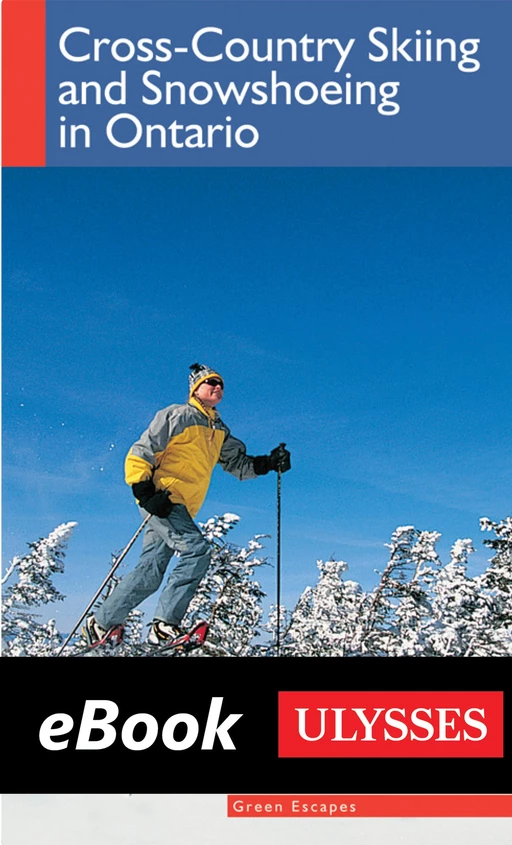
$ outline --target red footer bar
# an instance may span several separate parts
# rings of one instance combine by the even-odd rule
[[[512,817],[512,795],[364,795],[329,795],[294,794],[274,795],[261,794],[245,795],[227,795],[227,816],[233,818],[273,818],[280,817],[284,818],[305,817],[314,818],[397,817]]]

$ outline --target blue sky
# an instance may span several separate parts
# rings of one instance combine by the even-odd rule
[[[512,224],[512,173],[506,169],[200,169],[9,169],[4,171],[3,278],[4,560],[24,552],[27,544],[65,521],[78,521],[66,558],[66,574],[55,581],[69,599],[51,612],[66,631],[108,571],[110,553],[121,549],[139,524],[138,510],[123,477],[124,455],[160,407],[186,400],[188,365],[198,360],[218,369],[226,380],[226,396],[219,410],[234,434],[245,441],[251,454],[262,454],[284,440],[292,452],[292,471],[283,478],[282,527],[283,599],[290,607],[305,586],[316,582],[316,560],[332,557],[349,562],[349,576],[370,587],[386,561],[385,544],[398,524],[442,532],[440,549],[444,557],[457,537],[472,537],[480,547],[471,571],[483,567],[489,554],[481,545],[478,517],[505,518],[511,511]],[[276,475],[241,483],[218,468],[199,519],[229,511],[242,516],[232,540],[243,544],[255,533],[276,534]],[[260,580],[272,596],[276,574],[268,568]],[[265,552],[275,560],[275,540],[269,538]],[[126,562],[135,566],[139,545]]]

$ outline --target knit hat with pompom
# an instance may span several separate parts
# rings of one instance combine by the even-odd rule
[[[195,363],[190,366],[189,383],[189,396],[192,396],[198,386],[209,378],[219,378],[223,383],[223,379],[218,372],[204,364]]]

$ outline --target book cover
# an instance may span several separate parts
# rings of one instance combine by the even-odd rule
[[[190,839],[273,836],[280,843],[321,834],[355,843],[375,838],[482,842],[510,840],[510,684],[507,658],[512,656],[512,541],[510,431],[512,151],[509,100],[511,4],[508,0],[104,0],[3,0],[3,549],[2,608],[5,750],[36,776],[28,786],[4,775],[4,828],[7,845],[31,838],[149,838],[157,844],[171,833]]]

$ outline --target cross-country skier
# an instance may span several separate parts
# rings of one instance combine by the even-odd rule
[[[96,613],[88,617],[85,624],[85,634],[90,645],[102,640],[110,629],[123,624],[129,612],[159,588],[173,553],[178,552],[180,557],[161,594],[147,640],[154,645],[170,643],[181,635],[180,623],[195,592],[209,565],[211,549],[193,520],[204,500],[213,469],[217,463],[240,480],[248,479],[267,474],[271,470],[285,472],[291,468],[290,452],[280,445],[266,455],[253,457],[246,454],[246,446],[232,435],[214,407],[223,399],[224,385],[222,377],[214,370],[203,364],[192,364],[189,379],[189,401],[184,404],[173,404],[158,412],[149,426],[130,450],[125,460],[125,478],[138,502],[143,516],[152,515],[145,531],[141,556],[135,569],[121,580]]]

